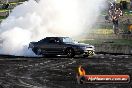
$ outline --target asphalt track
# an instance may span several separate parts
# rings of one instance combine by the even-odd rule
[[[130,75],[130,76],[132,80],[132,56],[128,55],[113,55],[105,54],[107,55],[99,54],[92,57],[85,58],[81,57],[70,58],[62,57],[48,57],[50,58],[42,57],[27,57],[19,56],[1,55],[0,58],[0,88],[132,88],[132,82],[128,83],[120,84],[113,84],[115,83],[109,84],[86,84],[82,85],[77,83],[76,78],[77,69],[79,65],[82,65],[86,71],[87,74],[126,74]]]

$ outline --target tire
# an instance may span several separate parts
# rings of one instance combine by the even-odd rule
[[[90,56],[88,55],[83,55],[84,58]]]
[[[75,54],[74,49],[70,48],[68,48],[67,47],[66,52],[67,57],[70,57],[71,58],[75,56]]]
[[[37,55],[41,55],[42,53],[41,49],[39,48],[33,48],[32,51]]]

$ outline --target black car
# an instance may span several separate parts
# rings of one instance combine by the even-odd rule
[[[67,37],[47,37],[37,42],[31,42],[30,41],[29,48],[31,48],[33,52],[37,55],[46,55],[44,56],[48,55],[46,56],[51,55],[67,55],[69,57],[75,57],[73,56],[78,55],[89,56],[94,54],[94,46],[87,44],[79,43],[72,40],[71,38]]]

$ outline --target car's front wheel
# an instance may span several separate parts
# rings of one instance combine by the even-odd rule
[[[66,52],[67,57],[70,57],[71,58],[75,56],[75,54],[74,49],[70,48],[68,48],[67,47]]]
[[[87,57],[92,56],[95,54],[94,51],[90,50],[88,52],[83,55],[83,57]]]
[[[88,52],[88,56],[93,56],[94,55],[94,51],[90,50]]]

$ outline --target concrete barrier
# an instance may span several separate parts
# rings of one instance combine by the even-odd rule
[[[100,44],[98,45],[94,45],[95,47],[95,51],[97,52],[101,52],[114,53],[119,53],[128,54],[132,54],[132,46],[124,45],[116,45],[104,44]]]

